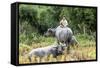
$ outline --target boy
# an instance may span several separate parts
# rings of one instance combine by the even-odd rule
[[[64,15],[62,19],[60,22],[60,27],[62,27],[63,28],[68,26],[68,23]]]

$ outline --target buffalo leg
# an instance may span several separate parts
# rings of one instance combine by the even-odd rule
[[[31,62],[32,62],[30,55],[28,58],[30,63]]]
[[[71,53],[70,52],[70,46],[68,46],[67,49],[67,54]]]
[[[58,41],[57,39],[57,44],[60,45],[59,39]]]
[[[68,43],[69,42],[66,42],[67,50],[66,51],[68,55],[70,52],[70,47]]]

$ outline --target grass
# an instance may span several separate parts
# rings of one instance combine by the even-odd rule
[[[81,37],[77,36],[76,37],[78,40],[80,45],[78,47],[74,46],[76,47],[71,47],[70,52],[70,54],[66,54],[66,50],[65,52],[64,50],[65,53],[63,55],[59,55],[57,58],[53,58],[53,56],[52,55],[46,56],[42,58],[41,63],[46,62],[56,62],[60,61],[58,62],[69,61],[74,61],[87,60],[91,60],[96,59],[96,44],[94,40],[90,40],[86,38],[79,36]],[[45,47],[51,45],[55,43],[55,39],[50,37],[46,38],[45,37],[41,37],[41,41],[38,43],[37,43],[33,41],[31,45],[30,46],[22,43],[19,44],[19,64],[25,64],[30,63],[27,55],[32,49],[40,48],[41,47]],[[35,58],[33,55],[32,59],[32,63],[40,63],[39,60],[41,58],[37,57]]]

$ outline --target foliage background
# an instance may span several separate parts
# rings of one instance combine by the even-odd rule
[[[33,5],[28,5],[20,4],[19,9],[19,28],[20,42],[24,43],[25,41],[28,45],[29,44],[33,43],[31,42],[37,39],[39,39],[39,36],[44,34],[48,28],[55,28],[59,25],[59,21],[60,21],[63,15],[65,15],[67,20],[68,20],[69,27],[74,31],[72,32],[76,35],[78,34],[91,35],[93,39],[94,38],[96,37],[96,8],[80,7],[72,7],[68,6],[70,7],[53,6]]]

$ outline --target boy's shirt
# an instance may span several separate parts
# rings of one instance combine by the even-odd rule
[[[60,25],[64,26],[62,27],[67,27],[68,23],[67,20],[61,20],[60,23]]]

